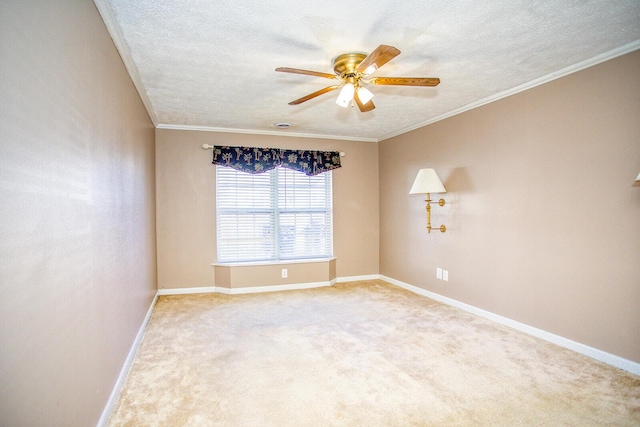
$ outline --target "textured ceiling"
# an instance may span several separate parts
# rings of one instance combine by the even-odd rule
[[[205,129],[266,134],[281,134],[379,141],[610,58],[640,48],[640,2],[636,0],[513,0],[485,1],[371,0],[365,2],[323,1],[233,0],[94,0],[157,127]],[[396,46],[402,53],[377,71],[374,76],[439,77],[442,83],[436,87],[369,86],[377,109],[366,113],[336,105],[337,90],[296,106],[287,103],[334,83],[330,80],[311,76],[274,72],[276,67],[290,67],[332,73],[331,59],[342,53],[357,51],[368,53],[381,44]],[[292,123],[290,129],[278,130],[273,124],[280,122]]]

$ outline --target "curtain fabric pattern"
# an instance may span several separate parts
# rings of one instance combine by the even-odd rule
[[[213,164],[232,168],[241,171],[255,174],[265,172],[280,166],[297,171],[303,172],[306,176],[314,176],[341,167],[339,151],[292,150],[273,148],[266,148],[231,146],[213,146]]]

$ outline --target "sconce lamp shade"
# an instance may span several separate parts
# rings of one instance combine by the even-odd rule
[[[635,180],[635,182],[640,182],[640,173],[639,173]]]
[[[446,190],[434,169],[428,168],[424,169],[420,169],[412,186],[409,194],[443,193],[446,193]]]

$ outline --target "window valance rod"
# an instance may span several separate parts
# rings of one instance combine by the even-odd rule
[[[212,149],[215,147],[212,145],[206,144],[202,144],[201,148],[206,150],[208,149]],[[340,152],[340,157],[345,157],[346,155],[346,153],[344,152]]]

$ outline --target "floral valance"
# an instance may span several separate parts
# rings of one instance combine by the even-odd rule
[[[309,176],[313,176],[341,167],[340,154],[336,151],[326,151],[292,150],[273,148],[241,147],[225,146],[213,146],[213,164],[229,167],[241,171],[251,173],[260,173],[268,171],[280,166],[302,172]]]

